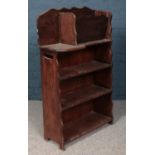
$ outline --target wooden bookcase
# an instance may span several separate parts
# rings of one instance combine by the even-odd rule
[[[96,11],[85,8],[79,9],[73,8],[71,9],[66,9],[56,10],[52,9],[38,17],[38,31],[40,48],[41,62],[42,89],[43,105],[44,131],[44,136],[47,140],[51,139],[58,143],[61,149],[64,149],[64,144],[73,140],[103,125],[107,123],[112,123],[113,119],[112,112],[112,101],[111,97],[112,93],[112,58],[111,45],[112,41],[111,34],[111,12]],[[87,18],[90,17],[87,21],[91,24],[95,24],[99,23],[106,25],[104,32],[100,29],[97,30],[92,26],[90,30],[87,28],[88,31],[95,30],[89,35],[85,35],[85,29],[77,30],[77,26],[73,25],[76,23],[81,23],[77,20],[80,19],[83,23],[83,18]],[[94,14],[98,16],[98,15],[102,17],[97,21],[91,19]],[[52,24],[48,21],[55,21],[55,27],[50,25]],[[66,22],[70,23],[69,30],[66,26]],[[70,18],[70,14],[76,16],[74,19]],[[93,33],[96,33],[96,38],[93,38]],[[62,16],[61,18],[62,13],[64,18],[61,22]],[[89,40],[88,36],[89,36],[93,39]],[[64,27],[60,24],[64,23]],[[92,16],[89,16],[91,12]],[[100,20],[104,20],[103,23]],[[73,27],[75,31],[72,31]],[[59,17],[57,21],[57,16]],[[63,27],[63,30],[60,28]]]

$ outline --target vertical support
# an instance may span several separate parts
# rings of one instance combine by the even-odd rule
[[[61,150],[65,150],[64,144],[63,140],[59,145],[59,147]]]
[[[112,37],[112,23],[111,25],[112,18],[112,14],[110,12],[106,12],[106,15],[108,19],[107,30],[106,29],[106,34],[105,38],[109,38],[110,40]]]
[[[60,143],[62,139],[63,135],[62,134],[61,111],[59,94],[58,75],[58,69],[57,58],[56,53],[47,51],[42,51],[41,49],[41,69],[42,85],[42,89],[43,107],[43,111],[44,129],[44,138],[48,140],[49,139],[51,139],[58,143]]]
[[[94,106],[93,104],[95,111],[96,111],[105,115],[111,117],[111,121],[108,123],[111,124],[113,123],[113,115],[112,110],[113,106],[112,97],[112,93],[100,98],[99,98],[94,101]],[[108,68],[101,72],[96,73],[95,78],[96,85],[97,84],[107,88],[112,89],[112,68]],[[112,64],[112,51],[111,47],[112,45],[111,43],[106,45],[109,45],[107,46],[99,47],[96,52],[96,57],[98,60]],[[112,15],[111,12],[105,11],[97,11],[95,12],[97,16],[101,16],[102,15],[106,16],[108,21],[107,26],[106,35],[105,33],[105,38],[111,39],[112,37],[112,27],[111,23],[112,19]],[[104,53],[102,52],[106,50],[106,53]],[[105,108],[102,108],[103,107]]]
[[[105,38],[111,39],[112,37],[112,27],[111,23],[112,19],[112,13],[108,11],[95,11],[95,15],[98,16],[102,16],[102,15],[107,17],[108,21],[107,28],[105,36]]]

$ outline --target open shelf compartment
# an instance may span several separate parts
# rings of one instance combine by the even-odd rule
[[[112,123],[113,122],[112,109],[112,105],[111,94],[107,94],[107,95],[102,96],[92,100],[76,106],[72,108],[62,112],[63,120],[63,129],[64,141],[67,142],[71,141],[97,128],[98,128],[103,125],[108,123]]]
[[[106,88],[95,85],[92,85],[85,88],[82,88],[78,89],[75,91],[70,92],[64,95],[61,99],[62,109],[65,110],[72,107],[76,106],[83,103],[94,99],[101,96],[111,93],[113,91],[110,89]]]
[[[60,80],[64,80],[78,76],[85,74],[86,74],[96,71],[103,69],[105,69],[112,66],[111,65],[111,64],[101,62],[97,61],[94,60],[94,61],[89,62],[73,66],[69,67],[66,67],[60,70]]]
[[[70,123],[65,124],[63,132],[64,132],[64,138],[65,142],[68,142],[73,140],[89,132],[90,132],[95,129],[103,125],[112,121],[112,118],[98,113],[92,111],[92,112],[89,113],[77,120],[73,122],[68,122]]]

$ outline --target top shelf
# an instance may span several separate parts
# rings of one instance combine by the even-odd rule
[[[62,52],[66,52],[75,51],[79,50],[84,49],[89,46],[101,44],[110,42],[113,40],[109,39],[100,39],[102,40],[91,41],[84,43],[76,45],[72,45],[60,43],[48,45],[45,45],[39,46],[40,48],[50,50],[48,51]]]

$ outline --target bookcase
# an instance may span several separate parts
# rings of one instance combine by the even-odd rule
[[[111,46],[112,42],[111,31],[112,31],[111,24],[112,14],[107,11],[98,11],[87,8],[82,8],[80,9],[76,8],[68,9],[64,8],[59,10],[52,9],[39,16],[37,21],[38,35],[38,39],[40,50],[41,71],[42,87],[43,110],[44,132],[44,138],[48,140],[52,140],[58,143],[61,149],[64,149],[64,145],[69,142],[108,123],[113,123],[112,107],[113,105],[111,97],[112,93],[112,53]]]

